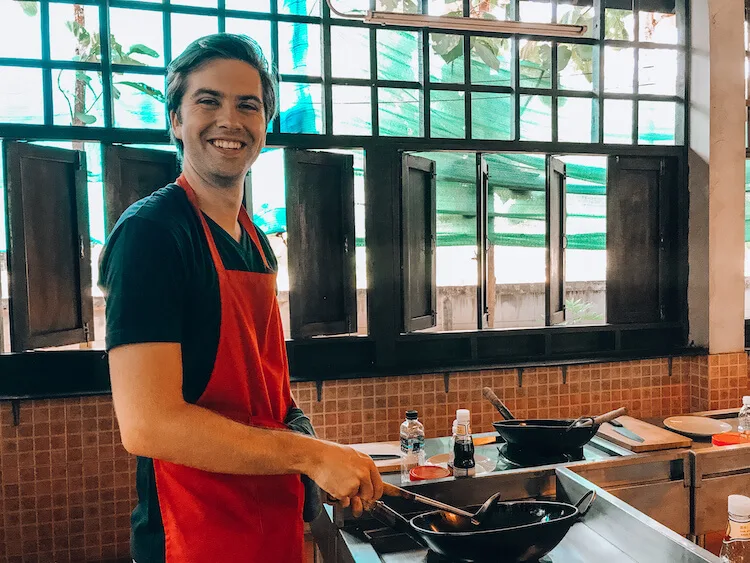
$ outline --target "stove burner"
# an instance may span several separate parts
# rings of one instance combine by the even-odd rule
[[[585,460],[583,447],[568,453],[544,455],[532,450],[525,449],[517,445],[503,443],[498,448],[501,458],[508,462],[511,466],[523,468]]]

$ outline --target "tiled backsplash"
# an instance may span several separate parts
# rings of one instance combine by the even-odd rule
[[[691,411],[736,407],[748,389],[747,356],[742,353],[705,357],[673,359],[671,373],[667,359],[567,367],[564,384],[562,368],[527,369],[522,372],[520,388],[518,370],[502,370],[449,374],[447,394],[443,374],[324,382],[319,403],[315,383],[294,383],[293,388],[299,406],[309,414],[321,438],[347,443],[396,439],[405,409],[417,408],[429,436],[447,435],[457,408],[471,408],[474,432],[491,431],[491,422],[499,417],[492,406],[481,398],[482,386],[491,386],[517,417],[574,417],[584,414],[598,414],[625,405],[633,417],[659,417]],[[21,403],[19,426],[14,426],[10,403],[0,403],[0,563],[102,562],[129,561],[129,519],[134,501],[135,460],[120,445],[111,399],[107,396]]]

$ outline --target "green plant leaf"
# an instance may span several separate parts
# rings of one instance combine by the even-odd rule
[[[145,94],[163,103],[165,100],[164,95],[158,90],[144,83],[140,82],[125,81],[121,81],[116,84],[128,86]]]
[[[81,26],[78,22],[72,21],[67,21],[66,26],[71,32],[81,46],[88,47],[90,43],[91,39],[90,35],[88,31],[85,27]]]
[[[474,50],[484,63],[494,70],[499,70],[500,66],[499,60],[496,55],[485,42],[481,41],[477,41],[474,46]]]
[[[76,70],[76,80],[79,81],[83,82],[88,86],[90,86],[91,78],[90,76],[85,73],[85,71],[78,70],[77,72]]]
[[[26,15],[32,17],[36,16],[38,13],[38,3],[33,1],[18,1],[17,3],[21,8]]]
[[[444,58],[449,53],[454,50],[457,46],[461,45],[462,36],[441,34],[434,34],[432,43],[434,52]]]
[[[563,45],[558,47],[558,72],[560,72],[566,68],[570,61],[572,56],[572,50],[568,45]]]
[[[147,56],[154,58],[158,58],[159,56],[158,52],[142,44],[135,44],[130,47],[126,55],[139,54]]]
[[[97,118],[95,116],[88,114],[80,112],[76,112],[75,117],[83,123],[87,125],[93,124],[96,120]]]
[[[114,99],[116,100],[120,98],[121,94],[118,88],[116,88],[113,84],[112,89],[112,94]]]

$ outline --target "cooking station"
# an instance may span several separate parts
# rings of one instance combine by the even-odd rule
[[[689,450],[677,449],[637,455],[596,436],[578,452],[564,459],[537,459],[519,458],[503,444],[492,443],[477,448],[477,457],[484,456],[494,468],[470,478],[452,478],[411,483],[406,487],[412,491],[461,508],[480,505],[495,492],[502,492],[502,500],[555,500],[574,504],[590,489],[596,490],[597,497],[587,514],[571,528],[560,544],[539,561],[543,563],[634,562],[719,562],[718,558],[684,538],[691,533],[690,506],[691,479]],[[445,563],[449,560],[427,550],[405,534],[400,533],[368,514],[359,519],[352,518],[348,510],[328,508],[310,527],[325,563]],[[397,512],[408,517],[427,511],[426,507],[403,499],[389,497],[384,501]],[[447,451],[449,440],[443,438],[426,441],[427,456]],[[384,480],[398,485],[401,481],[397,475],[383,475]]]

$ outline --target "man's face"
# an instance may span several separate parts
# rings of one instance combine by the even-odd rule
[[[245,176],[265,145],[266,125],[262,85],[258,71],[243,61],[219,59],[208,63],[188,76],[186,90],[181,104],[179,118],[173,111],[170,117],[174,135],[184,143],[184,161],[206,180],[218,186],[232,186]]]

